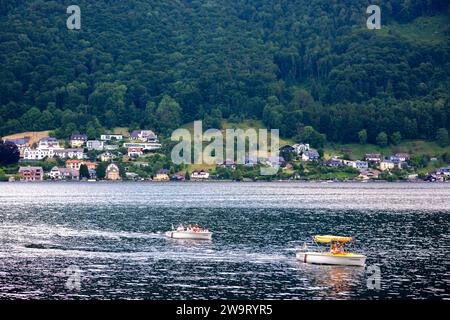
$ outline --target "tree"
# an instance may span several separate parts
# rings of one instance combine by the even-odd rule
[[[15,164],[19,161],[20,157],[20,152],[17,146],[17,145],[12,142],[9,141],[5,142],[2,140],[0,140],[0,165],[8,165]]]
[[[108,165],[108,163],[106,162],[100,162],[96,170],[97,178],[100,179],[100,180],[105,178],[106,176],[106,169]]]
[[[442,155],[442,159],[443,159],[445,163],[450,163],[450,152],[446,152]]]
[[[156,113],[156,117],[161,130],[166,131],[170,131],[178,128],[182,123],[182,110],[178,103],[168,95],[165,95],[159,104]]]
[[[317,148],[317,151],[319,155],[319,156],[322,160],[324,156],[324,152],[323,148],[319,148],[318,150]]]
[[[439,128],[437,131],[436,135],[436,139],[439,145],[444,146],[445,146],[448,144],[449,140],[449,134],[447,129],[443,128]]]
[[[0,168],[0,181],[7,181],[8,179],[8,177],[6,176],[4,171],[2,171],[4,170]]]
[[[243,175],[241,170],[240,169],[236,169],[232,174],[233,180],[238,181],[242,181],[243,179]]]
[[[270,96],[267,101],[267,103],[263,110],[263,120],[264,122],[269,128],[274,129],[280,129],[280,128],[282,124],[282,112],[284,108],[284,106],[280,104],[278,98],[274,96]]]
[[[305,126],[302,131],[298,138],[300,141],[305,142],[310,144],[314,147],[319,148],[323,147],[326,141],[326,137],[325,135],[318,132],[311,126]]]
[[[364,129],[358,132],[358,139],[360,144],[365,144],[367,141],[367,131],[368,130]]]
[[[119,169],[119,174],[122,179],[126,179],[127,178],[126,176],[126,172],[125,167],[121,164],[123,163],[117,163],[117,165]]]
[[[391,137],[391,141],[393,145],[398,145],[401,141],[402,137],[400,133],[400,132],[397,131],[393,133]]]
[[[88,167],[84,164],[82,164],[81,166],[80,164],[79,175],[80,180],[84,178],[85,178],[89,179],[90,177],[89,171]]]
[[[388,137],[386,133],[385,132],[381,132],[377,135],[376,139],[376,143],[380,146],[383,147],[387,146],[388,142]]]
[[[33,130],[39,130],[39,121],[41,117],[41,113],[39,109],[35,107],[33,107],[27,111],[20,119],[21,125],[25,128],[29,128]]]

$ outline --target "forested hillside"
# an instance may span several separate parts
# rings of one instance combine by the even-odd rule
[[[386,132],[389,137],[395,132],[408,139],[420,138],[434,139],[439,128],[450,128],[450,24],[448,0],[329,0],[106,0],[49,1],[37,0],[0,0],[0,135],[22,131],[54,129],[60,136],[87,131],[91,137],[104,129],[119,126],[151,128],[163,133],[196,119],[203,119],[206,126],[217,126],[222,118],[237,122],[241,119],[262,119],[269,128],[280,128],[284,137],[302,137],[304,126],[310,126],[326,136],[330,142],[358,142],[358,133],[365,128],[369,142],[374,142],[379,132]],[[379,4],[382,10],[382,30],[368,30],[366,9],[369,4]],[[68,30],[66,26],[66,7],[75,3],[81,7],[81,30]]]

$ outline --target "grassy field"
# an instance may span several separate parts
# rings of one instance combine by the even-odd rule
[[[125,136],[128,136],[129,135],[129,131],[127,127],[117,127],[112,130],[113,135],[114,134],[121,134]]]
[[[441,147],[434,142],[419,140],[410,140],[401,142],[399,145],[393,146],[393,145],[382,148],[376,145],[370,144],[360,145],[362,144],[328,144],[324,149],[324,153],[325,157],[330,157],[336,155],[342,156],[345,154],[349,154],[352,159],[362,159],[366,153],[380,153],[386,156],[401,152],[409,153],[413,155],[427,155],[431,157],[437,157],[447,152],[450,152],[450,146],[445,147]]]
[[[30,142],[31,144],[36,143],[42,138],[44,137],[48,137],[50,131],[37,131],[33,132],[29,131],[31,132],[25,132],[17,133],[12,135],[4,136],[3,139],[15,139],[27,137],[30,137]]]
[[[261,120],[245,120],[241,122],[237,123],[232,122],[224,120],[222,121],[221,122],[222,129],[221,131],[225,139],[225,130],[228,129],[239,129],[246,130],[252,128],[256,130],[262,129],[266,128]],[[291,140],[280,137],[280,141],[279,142],[280,146],[287,144],[291,144],[294,142]],[[191,122],[184,125],[183,128],[185,128],[192,132],[193,130],[193,122]],[[270,140],[270,133],[268,130],[268,137]],[[205,131],[204,127],[203,130]]]

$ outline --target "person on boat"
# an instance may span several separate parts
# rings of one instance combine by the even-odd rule
[[[337,247],[337,252],[341,254],[345,253],[344,247],[344,243],[342,241],[339,245],[338,249]]]
[[[192,226],[190,223],[188,226],[188,231],[192,231]]]
[[[332,243],[330,247],[330,251],[332,254],[336,254],[339,253],[335,243]]]
[[[180,223],[177,229],[178,232],[180,232],[184,231],[184,227],[183,224]]]
[[[198,224],[195,224],[193,231],[195,232],[199,232],[199,228]]]

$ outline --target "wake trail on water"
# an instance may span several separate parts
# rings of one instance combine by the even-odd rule
[[[4,235],[23,239],[36,237],[37,238],[68,237],[75,237],[84,238],[97,237],[115,239],[119,240],[122,238],[150,239],[161,238],[164,236],[162,232],[144,232],[114,231],[90,229],[76,229],[63,226],[52,226],[43,224],[30,226],[31,225],[17,225],[0,225],[0,230]]]

